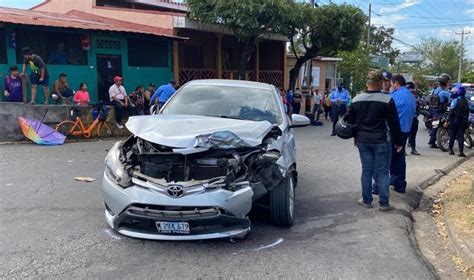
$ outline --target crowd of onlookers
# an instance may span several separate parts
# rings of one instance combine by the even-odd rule
[[[8,102],[27,102],[24,85],[22,78],[26,76],[26,71],[29,66],[31,72],[29,76],[29,80],[31,84],[31,99],[29,104],[36,104],[37,87],[42,85],[44,94],[44,104],[49,104],[49,98],[51,97],[55,104],[74,104],[80,106],[89,106],[91,101],[88,91],[87,83],[81,82],[78,88],[75,89],[69,85],[67,75],[62,72],[54,83],[51,95],[49,85],[49,73],[46,64],[40,56],[32,52],[30,48],[26,47],[22,49],[22,54],[24,59],[21,71],[17,66],[10,66],[8,74],[4,80],[4,100]],[[129,116],[150,114],[150,109],[152,105],[162,106],[174,93],[176,84],[174,80],[170,80],[168,84],[161,86],[157,89],[154,83],[148,84],[147,88],[141,85],[137,86],[134,91],[128,95],[123,85],[123,78],[117,75],[108,91],[110,103],[115,109],[115,119],[117,127],[122,128],[121,122],[124,114],[128,114]]]

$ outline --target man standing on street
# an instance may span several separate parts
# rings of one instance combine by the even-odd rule
[[[382,91],[384,94],[388,94],[390,93],[391,85],[392,73],[388,71],[383,71],[382,73],[384,80],[383,78]]]
[[[163,85],[158,88],[152,96],[150,100],[150,105],[154,105],[158,100],[159,108],[161,108],[176,91],[175,87],[176,83],[174,79],[171,79],[168,84]]]
[[[401,151],[399,151],[394,147],[392,147],[392,156],[390,170],[390,183],[394,186],[394,190],[400,193],[405,193],[407,184],[406,179],[406,161],[405,146],[411,130],[414,115],[415,115],[416,106],[415,101],[411,93],[407,88],[405,78],[401,75],[396,75],[392,77],[391,84],[393,91],[390,95],[393,99],[398,113],[402,135]]]
[[[449,117],[449,128],[450,132],[449,147],[450,155],[454,155],[454,141],[457,140],[459,149],[459,157],[467,157],[463,152],[464,148],[464,131],[468,128],[469,124],[469,101],[465,97],[466,91],[464,87],[460,86],[455,86],[452,90],[453,95],[452,96],[453,99],[450,106]]]
[[[340,83],[336,89],[333,89],[330,95],[331,104],[332,108],[332,114],[331,118],[333,123],[333,128],[331,136],[336,136],[335,129],[336,125],[338,121],[341,116],[345,115],[347,109],[347,105],[350,99],[349,97],[350,95],[348,91],[344,88],[343,87],[343,83]]]
[[[420,114],[420,98],[418,95],[418,91],[415,84],[412,82],[407,82],[407,87],[412,94],[415,100],[416,107],[415,114],[413,118],[412,125],[408,141],[409,145],[410,148],[411,146],[411,154],[414,155],[420,155],[416,148],[416,139],[419,123],[419,122],[418,118]]]
[[[315,89],[314,94],[314,103],[312,113],[315,114],[316,120],[319,121],[321,112],[322,112],[321,106],[322,102],[322,97],[318,89]]]
[[[348,112],[347,121],[351,124],[357,125],[354,138],[359,151],[362,167],[361,183],[362,187],[362,198],[358,202],[362,207],[371,208],[373,199],[372,194],[372,177],[376,178],[377,184],[379,187],[379,211],[389,211],[395,208],[389,204],[389,190],[390,180],[389,176],[390,160],[393,145],[398,153],[403,149],[402,142],[403,139],[400,127],[397,110],[393,99],[388,95],[381,92],[384,77],[380,71],[373,71],[368,74],[367,91],[360,94],[355,97]]]
[[[438,118],[445,112],[448,107],[449,103],[449,98],[451,97],[451,93],[449,92],[448,85],[451,79],[451,76],[447,74],[443,74],[438,78],[439,86],[434,89],[430,96],[429,104],[430,108],[430,113],[433,118]],[[436,144],[436,139],[437,127],[431,128],[429,144],[431,148],[439,148]]]

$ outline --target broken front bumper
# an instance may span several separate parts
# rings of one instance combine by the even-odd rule
[[[246,215],[251,211],[253,191],[250,186],[244,186],[236,191],[231,191],[220,188],[209,189],[203,188],[194,188],[192,192],[178,198],[169,196],[162,186],[158,187],[149,182],[135,180],[135,184],[127,188],[123,188],[115,184],[104,174],[102,188],[106,209],[105,214],[107,223],[121,234],[137,238],[161,240],[195,240],[221,238],[244,237],[250,230],[250,222]],[[190,230],[190,234],[177,234],[159,233],[155,222],[188,222]]]

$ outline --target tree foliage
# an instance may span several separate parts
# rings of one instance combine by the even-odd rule
[[[462,82],[473,83],[474,83],[474,70],[470,70],[472,71],[466,72],[464,73],[462,78]]]
[[[421,43],[417,46],[417,50],[423,54],[425,59],[421,65],[421,71],[426,75],[438,75],[442,73],[449,73],[456,81],[458,73],[459,59],[461,50],[459,41],[452,40],[448,41],[444,41],[431,37],[433,38],[423,39]],[[464,55],[463,62],[463,73],[467,72],[473,68],[473,62]]]
[[[300,68],[307,61],[319,55],[335,55],[339,51],[351,51],[357,47],[361,39],[366,17],[360,9],[347,4],[339,5],[332,4],[314,8],[307,4],[301,3],[294,3],[290,7],[287,17],[288,37],[291,46],[291,50],[296,57],[296,62],[294,66],[290,71],[290,88],[294,89]],[[300,47],[301,46],[303,55],[297,52]]]
[[[388,57],[391,64],[394,64],[396,58],[400,53],[400,51],[392,46],[393,40],[394,28],[387,28],[383,26],[378,27],[374,26],[370,26],[371,35],[369,45],[369,52],[376,55]],[[367,40],[367,32],[364,32],[364,42],[368,41]]]
[[[220,24],[227,27],[233,32],[241,46],[241,56],[239,68],[239,76],[242,80],[244,76],[246,67],[250,60],[255,50],[257,40],[267,33],[279,33],[286,34],[285,18],[292,2],[291,0],[240,0],[236,1],[232,0],[187,0],[186,3],[189,9],[189,17],[194,20],[201,22],[215,24]]]
[[[366,84],[367,78],[367,74],[369,70],[369,58],[367,50],[363,44],[360,44],[356,50],[350,51],[340,51],[337,56],[343,59],[342,61],[338,63],[338,69],[341,74],[342,78],[346,81],[346,87],[350,88],[351,92],[355,93],[359,92],[364,89]]]

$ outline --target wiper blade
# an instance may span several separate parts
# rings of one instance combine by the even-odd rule
[[[236,116],[230,116],[222,115],[218,117],[222,118],[235,119],[240,120],[244,120],[246,119]]]

